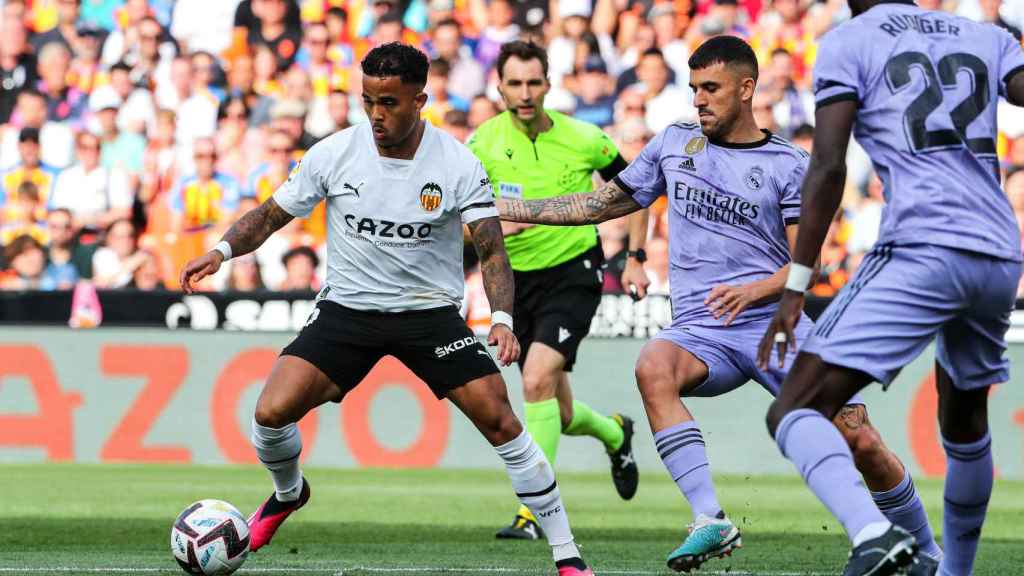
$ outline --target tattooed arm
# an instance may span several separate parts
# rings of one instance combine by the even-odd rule
[[[634,212],[643,208],[616,184],[614,180],[605,183],[596,191],[534,200],[498,199],[497,204],[501,218],[507,221],[554,225],[577,225],[602,222]]]
[[[222,239],[232,246],[232,256],[237,256],[254,251],[275,232],[290,222],[294,217],[283,209],[270,197],[261,205],[245,214],[229,228]]]
[[[514,296],[514,282],[508,256],[504,246],[502,230],[498,218],[491,217],[477,220],[468,224],[481,265],[481,270],[486,293],[492,311],[502,311],[511,314],[513,310]]]
[[[481,265],[484,287],[492,312],[500,311],[512,315],[514,302],[514,280],[507,253],[505,249],[500,221],[495,216],[476,220],[468,224]],[[488,340],[490,344],[498,346],[498,360],[506,366],[518,359],[519,353],[519,345],[510,327],[500,324],[493,324]]]
[[[280,207],[272,197],[258,207],[248,212],[230,227],[222,239],[230,245],[232,256],[238,256],[254,251],[271,235],[292,220],[293,216]],[[224,259],[222,254],[216,250],[211,251],[187,263],[181,272],[180,281],[182,287],[188,294],[193,292],[193,283],[217,272]]]

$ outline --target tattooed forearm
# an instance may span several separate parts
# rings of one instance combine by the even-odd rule
[[[499,199],[497,204],[502,220],[553,225],[576,225],[603,222],[641,209],[640,205],[612,181],[606,183],[595,192],[568,195],[544,199],[533,200]]]
[[[293,217],[280,207],[271,197],[261,205],[245,214],[229,228],[222,239],[231,245],[233,257],[251,252],[257,249],[266,239],[293,219]]]
[[[506,250],[504,244],[500,221],[496,218],[492,217],[477,220],[469,224],[475,247],[481,262],[481,269],[486,294],[492,311],[502,311],[512,314],[514,302],[514,281]]]

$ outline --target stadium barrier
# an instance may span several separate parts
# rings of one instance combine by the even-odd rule
[[[78,330],[50,327],[8,326],[0,331],[0,461],[256,463],[255,455],[247,440],[251,416],[261,384],[291,334],[244,329],[179,331],[124,328]],[[437,402],[426,387],[394,359],[385,359],[341,405],[330,404],[302,420],[305,465],[345,467],[499,467],[501,463],[470,423],[447,402]],[[906,368],[886,393],[875,385],[865,394],[872,418],[891,447],[904,458],[916,475],[942,475],[945,466],[936,424],[931,350]],[[693,399],[689,405],[701,424],[716,472],[792,474],[765,431],[763,417],[770,398],[758,385],[752,384],[718,399]],[[661,470],[631,373],[642,338],[592,338],[585,341],[572,377],[577,396],[605,412],[620,411],[638,418],[637,459],[643,470]],[[995,460],[1000,476],[1024,478],[1024,390],[1017,375],[1015,384],[995,388],[990,408]],[[608,457],[592,439],[563,437],[557,465],[563,469],[606,470]],[[1019,367],[1024,360],[1024,318],[1015,318],[1008,357]],[[522,408],[518,370],[504,369],[513,405]],[[616,318],[607,308],[621,304],[617,301],[602,308],[603,319]]]

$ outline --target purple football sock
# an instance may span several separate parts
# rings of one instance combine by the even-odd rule
[[[936,559],[941,559],[942,551],[936,542],[929,524],[928,518],[910,475],[905,468],[903,480],[896,486],[889,490],[881,492],[872,492],[872,497],[881,512],[893,523],[905,529],[914,535],[922,552]]]
[[[851,540],[864,528],[870,524],[888,522],[874,503],[855,466],[848,445],[834,425],[818,411],[809,409],[800,409],[788,413],[779,424],[775,438],[784,456],[793,462],[808,486],[843,526]]]
[[[704,443],[701,433],[695,421],[687,421],[656,432],[654,436],[656,446],[666,468],[691,506],[694,518],[701,513],[713,518],[722,510],[715,493]]]
[[[992,489],[994,474],[990,436],[987,432],[981,440],[966,444],[955,444],[943,439],[943,446],[947,455],[947,469],[945,483],[943,546],[945,554],[941,564],[941,574],[956,575],[971,574],[983,523]]]

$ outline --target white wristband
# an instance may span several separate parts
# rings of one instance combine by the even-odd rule
[[[801,293],[805,293],[811,281],[813,274],[813,268],[793,262],[791,262],[787,279],[785,286],[786,289]]]
[[[491,317],[491,322],[492,326],[498,324],[502,324],[507,326],[509,330],[513,330],[513,318],[509,313],[501,311],[493,311]]]
[[[224,261],[230,260],[232,257],[232,250],[230,244],[225,241],[220,241],[213,249],[221,253],[223,256]]]

